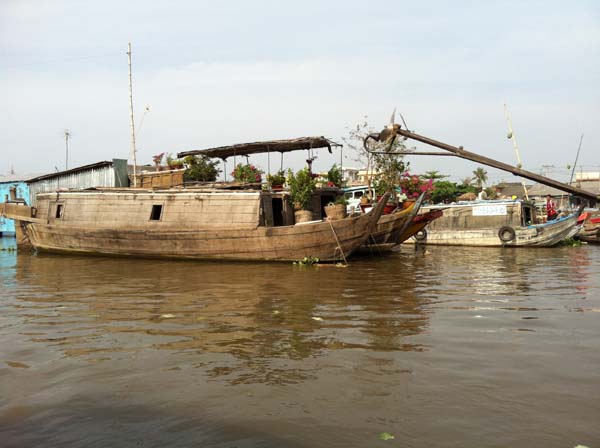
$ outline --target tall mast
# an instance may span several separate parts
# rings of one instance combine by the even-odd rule
[[[133,186],[137,188],[137,171],[136,148],[135,136],[134,113],[133,105],[132,84],[131,55],[131,44],[129,41],[127,56],[128,54],[129,76],[129,88],[130,108],[131,130],[131,149],[133,156]]]
[[[522,167],[522,163],[515,135],[513,130],[511,121],[506,104],[504,104],[505,115],[507,120],[509,132],[508,131],[507,137],[512,141],[516,156],[518,165],[517,166],[520,170]],[[521,182],[524,190],[525,198],[529,200],[527,188],[525,182],[523,178],[521,178]]]
[[[580,140],[576,156],[575,161],[573,166],[569,183],[570,184],[572,183],[574,174],[578,160],[579,155],[583,138],[584,135],[582,134],[580,138]]]

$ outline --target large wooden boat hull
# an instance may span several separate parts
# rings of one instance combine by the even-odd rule
[[[366,240],[372,217],[368,216],[351,218],[330,223],[324,222],[273,228],[259,228],[252,230],[225,229],[218,231],[187,230],[183,231],[154,231],[127,229],[109,229],[59,228],[50,225],[32,224],[28,226],[27,234],[34,248],[41,251],[107,255],[193,259],[292,261],[307,257],[315,257],[322,261],[342,260],[342,252],[347,258]]]
[[[77,196],[62,193],[58,201],[47,201],[48,197],[39,199],[41,214],[56,218],[30,220],[25,227],[27,236],[34,249],[48,252],[138,257],[219,260],[293,261],[312,256],[322,261],[337,261],[349,256],[364,242],[375,227],[383,208],[383,203],[378,204],[369,214],[335,221],[319,221],[295,225],[268,227],[259,224],[260,196],[231,194],[218,200],[215,195],[199,194],[181,198],[176,194],[120,194],[113,198],[97,193],[81,193]],[[158,222],[148,221],[147,212],[154,203],[162,203],[171,221]],[[235,201],[238,208],[238,219],[228,217],[223,205]],[[203,223],[203,228],[195,228],[195,218]],[[211,225],[211,220],[221,220],[220,225]],[[62,210],[69,211],[70,215],[61,216]],[[57,204],[63,204],[64,209],[57,209]],[[214,216],[206,217],[213,210]]]

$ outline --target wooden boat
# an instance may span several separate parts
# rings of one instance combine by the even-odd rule
[[[580,240],[589,243],[596,244],[600,244],[600,216],[589,215],[584,220],[582,228],[576,236]]]
[[[379,219],[376,229],[369,237],[366,243],[360,248],[359,252],[363,254],[383,253],[391,251],[400,244],[419,232],[424,228],[432,221],[442,216],[443,212],[440,210],[433,210],[424,214],[419,214],[424,196],[422,194],[417,201],[413,202],[405,208],[388,215],[383,214]]]
[[[370,234],[368,239],[365,244],[367,246],[389,244],[397,245],[401,234],[417,213],[420,208],[420,203],[412,203],[407,208],[401,209],[389,214],[382,214],[378,221],[377,225],[374,231]]]
[[[443,211],[439,209],[434,209],[418,215],[413,218],[409,225],[400,236],[399,243],[403,243],[413,237],[418,241],[424,235],[426,235],[426,230],[425,230],[429,223],[443,216]]]
[[[119,189],[72,190],[64,192],[42,193],[37,196],[37,209],[20,206],[19,210],[8,208],[2,211],[5,216],[16,219],[33,247],[40,251],[126,256],[221,260],[262,260],[289,261],[311,256],[323,261],[334,261],[347,257],[363,244],[373,231],[382,212],[385,201],[380,201],[370,214],[333,221],[316,221],[294,225],[287,225],[293,214],[288,194],[263,191],[203,189],[182,189],[165,190]],[[24,212],[25,208],[29,209],[29,217]]]
[[[578,231],[577,220],[580,212],[552,221],[538,224],[535,205],[531,202],[517,200],[515,201],[481,201],[460,203],[444,206],[442,217],[429,224],[427,228],[415,235],[415,242],[426,244],[439,245],[489,246],[553,246],[565,239],[571,237]],[[432,207],[422,207],[423,212],[429,212]]]

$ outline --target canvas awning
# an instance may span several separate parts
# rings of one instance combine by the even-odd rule
[[[343,146],[322,136],[319,137],[303,137],[292,139],[267,141],[237,144],[233,145],[197,150],[185,151],[178,153],[178,157],[184,157],[190,155],[203,155],[214,158],[226,159],[233,156],[242,156],[261,153],[278,152],[282,153],[299,150],[307,150],[321,148],[327,148],[331,154],[331,146]]]

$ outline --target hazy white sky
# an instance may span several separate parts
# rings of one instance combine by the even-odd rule
[[[553,165],[549,172],[560,177],[573,162],[581,133],[585,134],[580,161],[586,169],[600,171],[600,3],[596,1],[420,1],[227,1],[1,0],[0,5],[0,146],[2,155],[0,172],[44,172],[65,167],[64,128],[71,130],[69,166],[128,156],[130,148],[127,42],[132,41],[136,124],[141,122],[145,105],[151,106],[138,135],[138,162],[150,163],[153,154],[269,139],[324,135],[338,141],[366,115],[376,129],[384,125],[396,106],[414,131],[510,163],[516,163],[512,145],[507,138],[503,102],[508,104],[525,168],[538,172],[543,165]],[[459,179],[470,174],[478,165],[453,158],[412,157],[413,171],[438,170]],[[321,152],[314,167],[325,170],[340,157]],[[515,179],[510,175],[488,168],[491,180]],[[295,169],[303,165],[304,153],[286,158]],[[266,170],[264,156],[252,160]],[[357,165],[347,158],[343,164]]]

